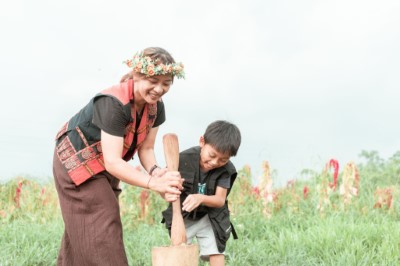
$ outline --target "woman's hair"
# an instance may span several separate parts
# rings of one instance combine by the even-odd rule
[[[166,65],[175,63],[175,59],[171,56],[169,52],[162,48],[158,47],[148,47],[143,50],[143,56],[147,56],[151,58],[153,62],[157,65],[161,63],[162,63]],[[133,71],[130,71],[122,77],[120,81],[121,83],[133,78]]]

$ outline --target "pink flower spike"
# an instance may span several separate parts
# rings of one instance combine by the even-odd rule
[[[334,190],[336,190],[337,186],[337,182],[339,170],[339,164],[337,160],[335,159],[331,159],[327,165],[326,167],[326,171],[330,171],[329,170],[332,166],[334,171],[333,176],[333,183],[329,183],[329,187],[333,189]]]
[[[260,195],[260,191],[258,187],[252,187],[252,190],[251,190],[253,194],[257,195],[258,197]]]
[[[309,192],[309,188],[306,186],[304,186],[303,191],[303,198],[306,199],[308,195]]]
[[[18,185],[16,189],[16,194],[14,200],[16,204],[16,207],[19,208],[20,208],[20,196],[22,189],[23,182],[21,180],[20,182],[19,180]]]

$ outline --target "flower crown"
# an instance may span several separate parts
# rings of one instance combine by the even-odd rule
[[[185,66],[181,63],[164,64],[162,63],[157,64],[158,62],[158,58],[154,61],[148,56],[144,56],[142,52],[138,52],[132,57],[134,58],[124,61],[124,62],[128,67],[133,68],[133,71],[144,74],[148,77],[156,75],[171,75],[175,76],[179,79],[181,78],[185,78],[184,67]]]

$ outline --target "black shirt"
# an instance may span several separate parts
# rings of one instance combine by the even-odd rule
[[[121,103],[116,98],[109,96],[104,96],[96,99],[94,103],[93,118],[93,123],[102,130],[110,134],[115,136],[124,137],[125,129],[131,120],[131,116],[126,114]],[[164,104],[162,101],[157,101],[157,116],[153,128],[158,126],[165,122],[166,118]],[[141,120],[141,115],[137,115],[137,122]],[[136,129],[138,125],[136,122]]]
[[[130,123],[131,119],[131,114],[125,112],[121,102],[119,102],[116,98],[109,96],[98,97],[94,102],[92,123],[102,130],[111,135],[120,137],[124,137],[125,131],[126,126]],[[157,115],[153,127],[157,127],[165,122],[166,118],[164,104],[162,101],[157,101]],[[137,139],[137,134],[135,133],[133,142],[128,152],[124,157],[125,160],[131,158],[136,147]],[[138,127],[139,127],[142,116],[142,114],[136,114],[135,132],[137,132]]]
[[[225,176],[227,177],[222,177],[217,180],[217,186],[219,186],[223,188],[228,189],[230,188],[230,183],[231,179],[230,176]],[[207,178],[210,172],[204,172],[200,170],[199,173],[199,187],[200,185],[201,184],[205,184]],[[202,193],[198,192],[200,193],[198,194],[204,194]]]

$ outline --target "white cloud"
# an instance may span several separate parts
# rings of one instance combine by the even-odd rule
[[[167,108],[167,122],[160,130],[160,135],[172,131],[177,132],[183,148],[195,144],[209,122],[218,119],[226,119],[236,123],[242,130],[243,144],[235,161],[239,168],[246,163],[258,169],[262,160],[269,160],[272,168],[277,168],[282,179],[292,178],[303,168],[321,167],[332,156],[344,161],[354,159],[362,149],[376,149],[387,157],[398,149],[400,128],[396,121],[400,108],[397,103],[400,95],[398,78],[400,55],[398,48],[400,43],[399,15],[400,5],[397,1],[283,1],[206,1],[195,3],[184,1],[115,1],[111,4],[107,1],[11,1],[0,9],[0,27],[4,36],[0,51],[3,63],[0,67],[1,87],[8,93],[1,100],[0,118],[5,129],[0,136],[2,147],[0,156],[9,166],[0,177],[13,175],[19,171],[35,173],[38,169],[51,175],[51,139],[60,125],[86,103],[98,91],[117,82],[127,69],[121,62],[139,49],[154,45],[164,47],[186,65],[187,79],[176,81],[165,100]],[[18,155],[22,153],[31,159],[24,169],[19,169]],[[162,161],[161,137],[156,141],[160,152],[157,156]],[[12,99],[17,99],[24,108],[16,108]],[[36,144],[29,148],[31,138]]]

